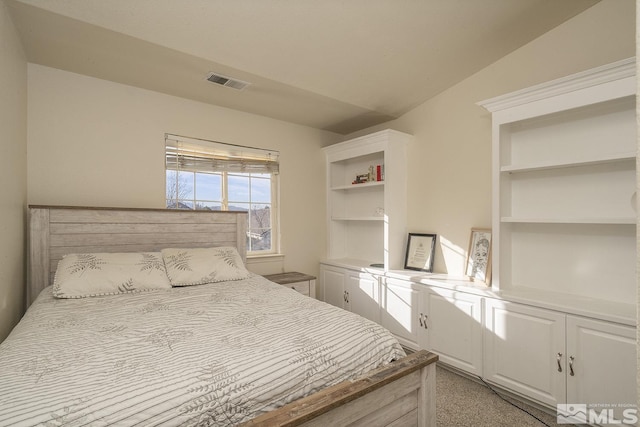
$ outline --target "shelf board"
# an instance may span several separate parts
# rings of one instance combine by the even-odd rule
[[[636,224],[636,217],[622,218],[544,218],[531,218],[509,217],[501,217],[501,223],[522,223],[545,224],[601,224],[605,225],[632,224]]]
[[[358,259],[354,258],[337,258],[335,259],[327,259],[321,260],[321,263],[329,264],[335,266],[353,269],[355,268],[365,272],[369,272],[373,270],[378,274],[381,274],[385,268],[378,267],[374,267],[371,265],[382,263],[379,261]]]
[[[351,184],[340,186],[336,186],[331,188],[332,191],[337,191],[352,190],[379,186],[383,186],[384,185],[384,181],[373,181],[375,182],[371,182],[356,184]]]
[[[625,323],[635,327],[636,317],[636,307],[634,303],[611,301],[574,294],[555,292],[522,286],[510,286],[497,292],[499,297],[509,301],[535,305],[550,309],[557,310],[573,314],[591,317],[595,317],[602,320]]]
[[[366,217],[332,217],[331,220],[336,221],[383,221],[385,217],[381,216],[368,216]]]
[[[588,166],[602,164],[628,161],[636,159],[635,152],[629,152],[625,153],[615,154],[592,159],[586,159],[574,161],[558,162],[542,162],[529,164],[513,165],[502,166],[499,171],[506,173],[520,173],[553,169],[573,167]]]

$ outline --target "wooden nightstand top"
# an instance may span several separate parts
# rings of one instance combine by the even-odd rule
[[[314,276],[298,272],[286,272],[284,273],[265,275],[264,277],[273,282],[280,284],[287,284],[305,281],[315,280],[317,278]]]

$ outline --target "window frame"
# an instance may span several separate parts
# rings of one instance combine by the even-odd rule
[[[262,172],[252,171],[242,172],[222,170],[218,172],[213,172],[205,170],[182,170],[178,167],[171,167],[167,161],[167,143],[168,139],[175,141],[186,140],[190,143],[197,143],[201,141],[214,143],[219,148],[226,145],[235,148],[240,146],[177,136],[165,133],[165,206],[169,209],[182,209],[197,210],[195,202],[209,202],[197,198],[196,173],[220,174],[221,183],[221,192],[220,211],[229,211],[229,175],[246,175],[249,179],[249,202],[236,202],[239,204],[248,205],[247,218],[247,257],[255,257],[280,255],[280,229],[279,198],[280,186],[279,173],[267,171]],[[251,216],[253,205],[269,205],[270,213],[271,246],[270,250],[250,250],[251,246],[250,232],[252,231]],[[179,185],[179,176],[180,172],[193,174],[193,193],[191,199],[179,198],[176,190],[174,198],[168,199],[168,189],[167,185],[170,172],[174,172],[176,177],[176,189]],[[270,183],[270,203],[253,202],[251,196],[251,179],[268,179]],[[184,208],[177,204],[182,201],[188,201],[193,204],[191,208]],[[251,177],[251,175],[269,175],[269,178],[265,177]],[[168,207],[169,202],[175,202],[175,208]],[[256,148],[244,147],[250,150],[262,150]],[[272,152],[274,150],[263,150]],[[218,201],[209,201],[215,203]]]

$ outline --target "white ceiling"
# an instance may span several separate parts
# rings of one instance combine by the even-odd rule
[[[222,106],[345,134],[395,118],[595,4],[600,0],[6,0],[30,62]],[[251,86],[241,92],[209,83],[204,79],[210,70],[250,82]]]

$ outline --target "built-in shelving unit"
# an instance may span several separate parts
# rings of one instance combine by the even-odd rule
[[[626,60],[479,103],[493,113],[493,213],[493,286],[495,290],[511,292],[530,289],[549,293],[549,298],[558,293],[628,304],[636,299],[636,167],[635,64],[634,60]]]
[[[327,161],[328,251],[328,259],[336,261],[350,259],[361,265],[381,264],[386,268],[401,268],[406,234],[406,146],[411,137],[406,134],[391,130],[384,130],[373,134],[336,144],[325,148]],[[373,168],[372,180],[361,183],[354,183],[357,176],[367,174],[371,167]]]
[[[409,348],[423,348],[439,354],[440,361],[556,411],[558,404],[576,403],[598,406],[602,401],[634,406],[637,399],[636,368],[636,174],[635,59],[629,59],[480,103],[492,113],[493,133],[492,286],[445,274],[423,273],[401,269],[404,254],[406,182],[403,145],[396,142],[397,133],[386,131],[327,148],[329,255],[320,265],[319,287],[322,300],[380,323]],[[353,178],[374,162],[385,162],[385,181],[351,185]],[[371,268],[371,263],[383,260],[384,268]]]

